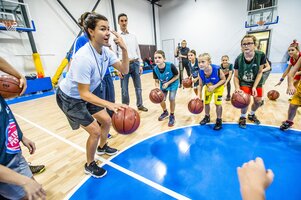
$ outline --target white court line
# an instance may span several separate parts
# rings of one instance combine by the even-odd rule
[[[124,168],[101,157],[98,157],[99,160],[108,165],[126,174],[131,177],[136,179],[166,194],[177,199],[189,200],[190,199],[186,197],[169,189],[162,186],[150,180]],[[33,122],[32,122],[25,118],[19,115],[14,113],[14,115],[20,118],[30,124],[42,130],[48,134],[69,145],[81,151],[81,152],[85,152],[85,149],[76,144],[75,144],[64,138],[52,132]],[[75,187],[78,188],[83,184],[84,184],[87,179],[89,178],[85,178],[81,183],[81,185],[80,184]],[[76,190],[71,193],[72,194],[66,195],[71,197],[72,195]]]
[[[69,192],[65,198],[64,196],[64,200],[69,200],[74,193],[91,177],[92,176],[86,175],[86,177],[78,184]]]
[[[38,128],[52,136],[58,139],[59,140],[63,141],[63,142],[68,144],[73,147],[81,151],[81,152],[85,152],[86,150],[80,146],[71,142],[63,137],[60,136],[37,124],[33,122],[32,122],[25,118],[15,113],[14,114],[14,115],[20,118],[24,121],[25,121],[30,124]]]

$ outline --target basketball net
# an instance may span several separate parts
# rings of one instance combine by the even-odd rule
[[[265,27],[265,21],[261,20],[260,19],[257,23],[258,25],[258,29],[264,29]]]
[[[16,31],[17,25],[18,25],[16,21],[10,20],[4,20],[0,22],[1,25],[5,26],[6,30],[9,31]]]

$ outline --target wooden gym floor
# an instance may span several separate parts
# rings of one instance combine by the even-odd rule
[[[86,159],[85,152],[86,139],[88,135],[82,128],[76,131],[72,131],[64,115],[58,107],[55,100],[55,95],[11,105],[10,105],[21,128],[26,136],[35,142],[37,147],[37,151],[34,155],[30,155],[23,146],[23,153],[28,161],[34,164],[42,164],[46,165],[46,171],[34,177],[42,184],[47,193],[47,199],[62,199],[77,185],[86,177],[83,170]],[[176,120],[175,126],[171,128],[167,126],[168,120],[160,122],[157,119],[162,111],[160,105],[151,103],[148,97],[150,90],[154,88],[154,81],[151,73],[142,76],[142,82],[144,106],[148,108],[149,112],[140,112],[141,122],[140,126],[136,132],[130,135],[123,135],[117,134],[111,127],[111,133],[114,137],[108,140],[110,146],[123,150],[127,147],[145,138],[163,131],[170,130],[174,128],[188,125],[197,124],[204,116],[204,111],[198,115],[190,114],[187,108],[188,101],[195,96],[192,89],[179,89],[177,93],[175,114]],[[288,95],[285,94],[287,83],[286,79],[279,87],[274,87],[280,78],[281,74],[271,74],[264,87],[265,95],[265,102],[264,106],[260,107],[256,113],[262,124],[278,126],[287,118],[288,102]],[[232,106],[230,102],[223,101],[223,122],[236,122],[240,115],[240,111]],[[266,92],[272,89],[277,89],[280,93],[280,98],[276,101],[271,101],[266,98]],[[136,109],[136,99],[132,82],[130,81],[129,89],[131,102],[130,106]],[[295,121],[294,129],[301,129],[301,109],[299,107]],[[116,102],[121,102],[120,93],[120,81],[114,81],[115,86]],[[212,103],[211,116],[212,123],[215,121],[215,107]],[[232,92],[234,91],[232,82]],[[106,155],[102,158],[108,158]]]

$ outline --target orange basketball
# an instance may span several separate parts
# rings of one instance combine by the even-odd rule
[[[129,134],[134,132],[135,131],[136,131],[140,124],[140,118],[139,113],[135,110],[129,107],[123,110],[118,110],[118,112],[113,114],[112,119],[112,123],[113,127],[118,133],[123,134]]]
[[[275,100],[279,98],[280,94],[279,92],[275,90],[272,90],[267,93],[267,97],[271,100]]]
[[[164,99],[164,93],[158,88],[156,88],[152,90],[151,91],[149,95],[149,98],[152,102],[156,104],[161,103]]]
[[[250,95],[245,93],[246,92],[237,92],[233,93],[233,94],[231,98],[231,102],[234,107],[239,108],[243,108],[247,107],[250,103]]]
[[[189,78],[184,78],[186,79],[182,80],[183,87],[187,88],[191,88],[192,86],[192,80]]]
[[[20,83],[19,79],[16,78],[16,77],[9,75],[1,75],[0,78],[0,95],[4,98],[11,98],[19,96],[22,90],[23,89],[19,87]]]
[[[198,114],[202,112],[203,110],[204,104],[203,106],[203,101],[198,98],[196,98],[191,100],[190,100],[188,104],[188,109],[191,113],[196,114]]]

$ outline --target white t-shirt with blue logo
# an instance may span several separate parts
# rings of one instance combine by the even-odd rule
[[[97,52],[89,42],[81,48],[78,51],[75,55],[71,63],[70,69],[65,79],[62,80],[59,85],[60,89],[67,95],[73,98],[81,99],[79,94],[78,87],[78,83],[85,84],[90,84],[90,92],[93,92],[100,83],[103,78],[108,67],[114,64],[119,61],[117,57],[114,52],[107,47],[102,47],[102,54],[97,53]]]

